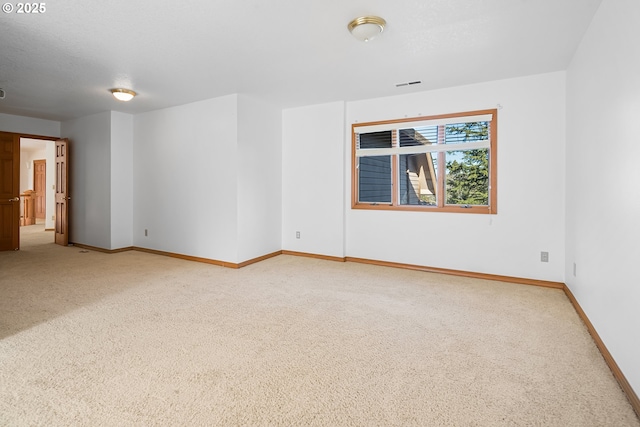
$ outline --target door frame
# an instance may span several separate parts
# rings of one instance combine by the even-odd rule
[[[18,137],[20,139],[24,138],[35,139],[50,141],[54,142],[63,138],[60,137],[56,137],[32,134],[17,132],[6,131],[0,128],[0,132],[3,132],[7,134],[11,134]],[[17,222],[17,230],[18,250],[20,247],[20,225],[19,223],[20,219],[18,215]],[[20,177],[21,167],[21,161],[18,161],[17,169],[18,169],[17,173]]]

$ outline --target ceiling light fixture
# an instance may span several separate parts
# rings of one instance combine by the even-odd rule
[[[348,29],[355,38],[361,41],[368,42],[383,32],[386,24],[386,21],[382,18],[374,16],[365,16],[363,17],[359,17],[355,19],[348,24]]]
[[[113,95],[114,97],[120,101],[129,101],[134,98],[133,97],[137,95],[137,93],[131,90],[120,88],[116,88],[114,89],[110,89],[110,91]]]

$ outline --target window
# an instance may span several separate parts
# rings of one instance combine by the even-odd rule
[[[353,124],[352,173],[352,207],[359,209],[406,210],[497,214],[496,162],[497,154],[497,109],[436,116]]]

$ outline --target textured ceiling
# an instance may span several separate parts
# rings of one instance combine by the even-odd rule
[[[356,100],[560,70],[567,67],[601,0],[271,0],[197,0],[177,2],[150,0],[115,0],[105,1],[68,0],[47,2],[45,14],[0,13],[0,87],[6,91],[6,98],[0,101],[0,112],[56,120],[64,120],[109,110],[137,113],[234,93],[258,96],[279,107],[289,107],[341,100]],[[357,42],[345,27],[353,18],[369,14],[381,16],[389,23],[383,35],[368,43]],[[117,102],[107,91],[113,87],[128,87],[140,94],[130,103]],[[423,84],[396,88],[396,83],[421,80]]]

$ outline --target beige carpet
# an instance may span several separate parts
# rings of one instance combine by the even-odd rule
[[[281,256],[237,270],[136,252],[109,254],[53,245],[51,234],[34,225],[24,232],[20,252],[0,253],[0,426],[138,425],[365,426],[640,426],[639,421],[569,302],[562,291],[350,263]]]

